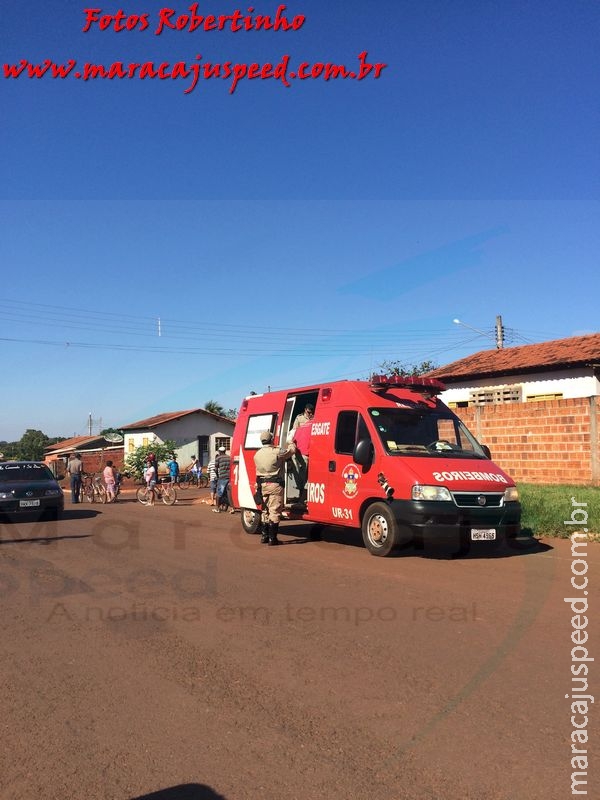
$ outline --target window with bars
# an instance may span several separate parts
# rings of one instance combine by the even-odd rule
[[[215,448],[217,452],[220,447],[225,447],[226,451],[230,451],[231,445],[231,437],[215,437]]]
[[[504,387],[490,387],[470,391],[469,404],[477,406],[494,404],[515,403],[522,401],[522,386],[506,386]]]

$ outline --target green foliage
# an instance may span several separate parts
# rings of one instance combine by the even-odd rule
[[[47,446],[64,441],[65,437],[49,437],[41,431],[32,429],[28,429],[19,441],[14,442],[0,441],[0,452],[4,460],[32,460],[41,461],[44,457],[44,450]]]
[[[524,484],[518,485],[522,507],[522,528],[530,531],[536,536],[547,536],[561,538],[568,538],[576,530],[588,527],[590,533],[600,534],[600,487],[557,485]],[[572,498],[579,503],[586,503],[585,509],[588,515],[588,526],[564,525],[565,521],[571,519],[571,514],[574,507]]]
[[[380,364],[378,368],[383,374],[390,375],[395,375],[404,377],[411,376],[420,376],[438,367],[433,361],[424,361],[419,364],[407,365],[397,360],[395,361],[385,361]]]
[[[212,400],[210,400],[205,403],[204,409],[209,412],[217,415],[224,416],[225,410],[223,406],[219,403]]]
[[[235,420],[238,415],[238,409],[226,409],[219,403],[212,400],[208,400],[205,404],[204,408],[205,410],[231,420]]]
[[[16,451],[15,458],[18,460],[32,460],[41,461],[44,457],[44,448],[51,443],[49,437],[41,431],[32,429],[28,429],[16,445]]]
[[[124,471],[136,479],[141,479],[143,475],[145,460],[149,453],[153,453],[156,457],[158,465],[167,462],[176,450],[176,445],[174,441],[167,440],[162,444],[155,442],[151,444],[138,447],[133,453],[129,453],[125,458],[124,463]]]
[[[17,442],[10,442],[2,441],[0,444],[0,453],[2,453],[2,458],[5,460],[17,460]]]

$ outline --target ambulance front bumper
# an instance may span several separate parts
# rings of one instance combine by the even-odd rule
[[[494,541],[498,541],[519,535],[520,529],[521,507],[520,502],[508,502],[499,507],[459,507],[452,501],[412,501],[394,500],[391,505],[403,541],[457,544],[472,539],[472,532],[495,531],[496,535]]]

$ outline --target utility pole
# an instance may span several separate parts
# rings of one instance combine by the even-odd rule
[[[496,340],[496,349],[503,349],[504,345],[504,328],[502,323],[502,319],[501,315],[497,315],[496,318],[495,332]]]
[[[495,339],[496,345],[496,349],[503,349],[504,345],[504,329],[501,315],[496,316],[495,334],[475,328],[465,323],[458,319],[454,319],[453,323],[464,327],[479,333],[480,335]]]
[[[88,435],[91,436],[92,436],[92,414],[90,411],[88,418]]]

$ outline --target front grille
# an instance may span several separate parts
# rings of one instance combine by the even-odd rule
[[[456,505],[460,507],[472,507],[481,508],[500,507],[503,502],[503,493],[469,492],[454,492],[453,497]],[[480,498],[485,498],[485,503],[480,502]]]

